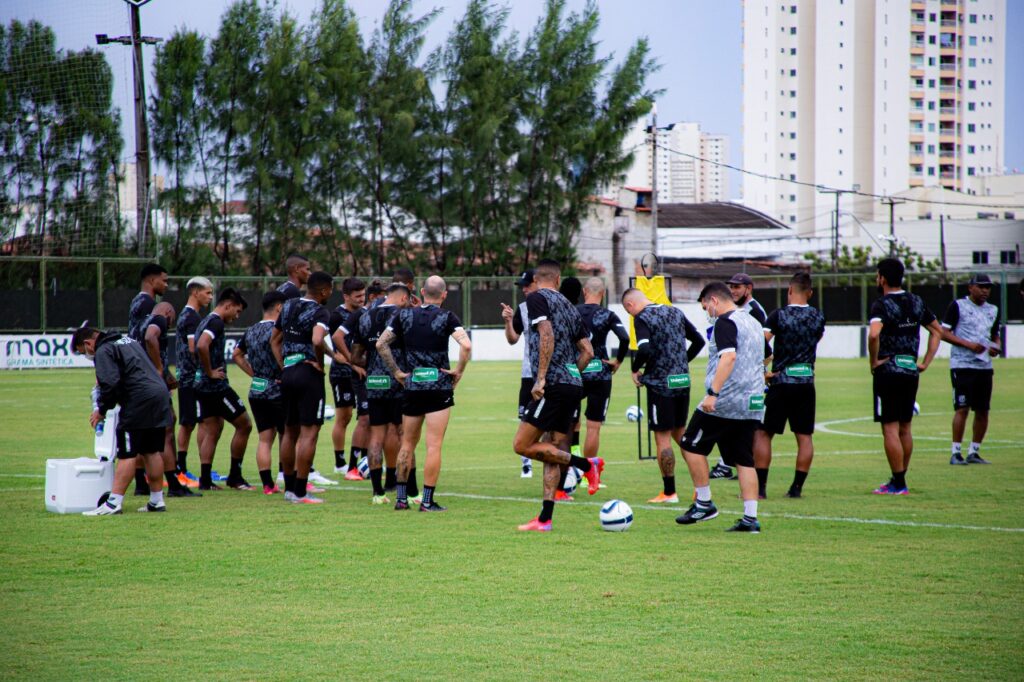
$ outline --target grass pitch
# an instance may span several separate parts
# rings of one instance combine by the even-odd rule
[[[875,497],[869,491],[888,477],[878,429],[870,420],[870,381],[865,361],[819,361],[817,458],[800,501],[782,497],[792,478],[795,445],[789,433],[778,438],[760,536],[724,534],[741,509],[735,481],[712,483],[723,517],[695,527],[676,526],[677,511],[644,504],[661,489],[656,463],[636,461],[636,428],[622,416],[636,395],[625,372],[617,376],[601,454],[608,460],[605,491],[557,507],[553,534],[518,534],[514,527],[539,511],[540,476],[523,481],[510,445],[515,426],[519,363],[472,363],[456,396],[438,495],[450,512],[434,516],[370,506],[370,483],[344,484],[320,507],[296,507],[259,494],[228,491],[168,503],[169,513],[96,519],[50,514],[43,510],[44,459],[90,455],[92,436],[87,421],[92,376],[87,370],[0,372],[0,522],[8,529],[0,546],[0,640],[6,653],[0,676],[38,680],[178,678],[245,679],[817,679],[1019,679],[1024,669],[1024,437],[1024,361],[998,361],[991,428],[983,453],[994,466],[949,467],[950,385],[944,360],[923,376],[908,498]],[[601,500],[621,498],[633,505],[637,521],[625,534],[600,532],[596,514]],[[316,463],[328,472],[333,459],[327,424]],[[214,467],[226,471],[229,426]],[[246,476],[256,482],[253,441],[246,459]],[[677,479],[683,495],[690,489],[682,463]],[[244,396],[243,376],[232,370],[234,388]],[[189,462],[199,467],[194,443]]]

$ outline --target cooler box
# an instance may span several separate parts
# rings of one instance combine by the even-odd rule
[[[117,450],[115,434],[118,422],[119,414],[119,407],[116,407],[106,413],[103,433],[95,435],[94,452],[97,459],[115,459]]]
[[[75,459],[46,459],[45,504],[47,511],[65,514],[78,513],[95,509],[111,490],[112,486],[116,461],[102,461],[91,458],[79,458]]]

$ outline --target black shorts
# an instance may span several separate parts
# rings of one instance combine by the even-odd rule
[[[404,399],[402,393],[394,397],[374,399],[373,397],[369,401],[369,421],[371,426],[401,425],[402,421],[403,411],[402,411]]]
[[[283,432],[285,424],[285,413],[283,400],[279,398],[274,399],[249,398],[249,404],[258,433],[274,428],[279,434]]]
[[[950,369],[953,392],[953,404],[954,410],[969,408],[977,412],[988,412],[990,408],[993,385],[993,370],[973,369]]]
[[[233,389],[229,387],[222,391],[209,393],[197,391],[197,416],[200,421],[210,418],[222,418],[228,421],[232,422],[246,412],[245,405]]]
[[[612,385],[611,380],[594,380],[590,381],[584,380],[582,397],[587,401],[584,416],[587,421],[599,422],[603,423],[605,421],[610,400]],[[581,405],[577,410],[575,422],[579,420]]]
[[[407,390],[403,392],[402,407],[402,414],[406,416],[421,416],[453,407],[454,403],[453,390]]]
[[[183,426],[193,426],[198,423],[197,400],[196,393],[193,386],[179,386],[178,391],[178,413],[179,423]]]
[[[323,374],[307,363],[300,363],[285,369],[282,375],[282,397],[285,415],[285,425],[290,426],[298,426],[322,425],[324,420],[324,411],[326,394]]]
[[[569,434],[572,430],[574,422],[574,417],[578,409],[582,395],[582,388],[566,384],[545,385],[545,392],[540,400],[531,400],[526,409],[522,420],[545,432],[553,432],[563,434]]]
[[[672,431],[686,426],[689,414],[690,393],[688,389],[675,396],[667,396],[658,394],[647,388],[647,394],[648,426],[651,431],[660,432]]]
[[[117,449],[117,459],[131,459],[139,455],[147,455],[163,453],[165,445],[166,427],[151,428],[135,429],[127,430],[117,429],[116,433]]]
[[[341,378],[331,378],[330,380],[334,402],[336,408],[349,408],[357,406],[357,396],[350,377],[343,377]]]
[[[814,383],[802,383],[800,384],[771,384],[765,397],[765,409],[763,421],[760,427],[764,431],[775,434],[783,434],[787,421],[793,434],[813,435],[816,412],[816,392]]]
[[[522,420],[525,414],[527,408],[533,399],[531,394],[532,388],[535,382],[532,377],[522,377],[521,381],[518,400],[518,409],[519,419]]]
[[[365,385],[365,381],[359,378],[354,376],[352,382],[356,396],[356,405],[357,417],[369,416],[369,408],[368,397]]]
[[[695,410],[680,444],[684,450],[707,457],[716,444],[723,462],[730,466],[754,467],[753,452],[753,440],[755,431],[760,423],[756,420],[747,420],[725,419],[699,410]]]
[[[874,422],[885,423],[898,422],[902,423],[911,422],[919,383],[919,376],[876,372],[873,376]]]

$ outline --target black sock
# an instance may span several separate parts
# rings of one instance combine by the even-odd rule
[[[174,491],[180,490],[183,487],[177,478],[176,470],[165,471],[165,480],[166,480],[168,489]]]
[[[571,444],[573,446],[578,446],[580,442],[580,431],[574,431],[572,435],[572,439]]]
[[[555,504],[553,500],[544,500],[542,504],[542,510],[537,519],[541,522],[549,522],[552,518]]]
[[[177,451],[177,471],[180,473],[186,473],[187,469],[187,451]]]
[[[419,493],[419,488],[417,482],[416,469],[412,468],[409,473],[407,481],[407,489],[409,497],[417,497]]]
[[[384,487],[381,482],[382,476],[382,469],[370,469],[370,475],[374,496],[379,496],[385,493]]]
[[[570,455],[570,460],[569,464],[579,469],[585,473],[590,471],[591,467],[591,462],[586,458],[573,455]]]
[[[561,468],[561,472],[558,484],[557,491],[564,491],[569,468],[569,467]]]
[[[905,478],[906,470],[898,472],[894,472],[892,478],[892,483],[893,487],[898,488],[907,488]]]
[[[761,496],[766,496],[766,486],[769,472],[769,468],[755,468],[758,481],[758,494]]]
[[[385,472],[384,489],[393,489],[397,484],[397,468],[390,467],[386,467]]]
[[[262,469],[264,470],[259,470],[259,474],[262,484],[266,487],[274,488],[275,483],[270,469]]]
[[[285,482],[285,488],[286,492],[295,492],[295,485],[296,477],[294,473],[292,474],[283,474]]]
[[[345,450],[344,449],[340,450],[334,450],[335,460],[335,468],[341,468],[345,466]]]
[[[293,492],[297,498],[301,498],[306,497],[308,480],[307,478],[300,478],[296,475],[293,486],[294,487]]]
[[[396,495],[397,501],[403,502],[407,502],[407,483],[398,482]]]
[[[135,481],[136,485],[148,486],[147,482],[146,477],[145,469],[138,469],[138,467],[135,471]]]
[[[431,486],[425,485],[423,489],[423,498],[422,505],[430,506],[433,502],[433,494],[436,486]]]
[[[362,448],[353,447],[352,451],[349,457],[348,465],[350,469],[356,469],[358,465],[358,462],[362,455]]]
[[[201,464],[200,484],[204,486],[210,486],[212,483],[212,464]]]
[[[806,479],[809,472],[802,471],[796,470],[795,473],[793,483],[791,487],[794,488],[800,489],[804,483]]]
[[[663,477],[663,491],[664,495],[669,496],[676,494],[676,488],[675,479],[674,475],[670,476]]]
[[[241,469],[242,459],[231,459],[230,464],[229,478],[233,480],[242,478],[242,474]]]

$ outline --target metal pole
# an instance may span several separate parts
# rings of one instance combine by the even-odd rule
[[[133,63],[136,158],[136,210],[138,255],[145,256],[145,246],[150,236],[149,213],[150,172],[146,112],[143,55],[142,50],[140,16],[139,6],[132,4],[130,8]]]
[[[894,226],[894,206],[898,203],[903,203],[893,199],[892,197],[888,197],[881,200],[881,203],[888,205],[890,214],[890,233],[889,256],[891,257],[896,257],[896,242]]]
[[[47,275],[46,260],[40,260],[39,265],[39,280],[40,302],[40,330],[45,333],[47,327],[46,323],[47,319],[47,300],[46,302],[47,288],[46,279]]]
[[[836,202],[834,230],[833,235],[833,272],[838,273],[839,239],[840,207],[840,201],[841,193],[837,190],[835,193]]]
[[[940,250],[941,266],[944,273],[947,269],[946,258],[946,251],[944,237],[944,216],[940,213]]]
[[[651,208],[652,222],[652,240],[651,251],[657,262],[658,228],[658,216],[657,151],[657,109],[655,104],[652,109],[651,145],[652,163],[652,204]]]
[[[96,326],[102,329],[105,325],[105,316],[103,296],[104,294],[104,265],[102,260],[98,260],[96,265],[97,279],[97,315]]]

